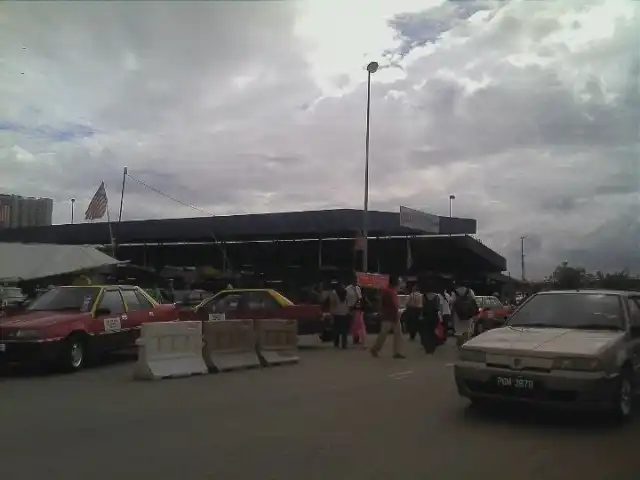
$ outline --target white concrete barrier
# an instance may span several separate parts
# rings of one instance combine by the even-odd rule
[[[196,321],[185,321],[183,322],[164,322],[146,323],[142,325],[141,336],[137,341],[138,349],[138,359],[134,369],[134,378],[148,380],[175,377],[181,377],[209,373],[202,356],[203,341],[202,336],[202,322]]]
[[[259,356],[263,366],[267,366],[298,363],[300,360],[298,352],[297,320],[292,320],[266,319],[264,320],[254,320],[257,347]]]
[[[203,322],[203,334],[204,344],[203,355],[205,363],[210,370],[220,372],[260,367],[261,363],[256,351],[256,343],[253,320],[223,320]]]

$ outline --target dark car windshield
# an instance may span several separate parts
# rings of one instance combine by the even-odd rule
[[[619,296],[612,294],[586,293],[551,293],[536,295],[523,305],[510,319],[507,325],[511,327],[547,327],[581,329],[624,329],[624,317]]]
[[[28,308],[29,311],[61,311],[65,310],[69,311],[86,312],[90,311],[100,291],[100,287],[93,287],[83,286],[81,287],[61,287],[55,288],[45,293],[34,301]]]

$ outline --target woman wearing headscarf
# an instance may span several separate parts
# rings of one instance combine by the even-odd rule
[[[347,292],[342,282],[336,282],[333,289],[330,293],[330,310],[333,318],[334,332],[334,343],[335,347],[341,347],[342,349],[346,349],[348,345],[348,338],[350,323],[349,309],[347,303]]]
[[[442,343],[442,338],[437,335],[436,329],[442,330],[442,308],[443,298],[437,291],[437,287],[432,279],[426,279],[422,289],[424,293],[422,316],[419,330],[421,341],[426,353],[430,354],[434,353],[438,345]]]

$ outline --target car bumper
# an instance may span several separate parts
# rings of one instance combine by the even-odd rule
[[[558,407],[594,409],[610,407],[615,392],[617,375],[611,375],[601,372],[555,371],[548,373],[524,371],[520,372],[506,369],[488,367],[483,364],[471,362],[458,362],[454,367],[454,375],[459,394],[470,399],[479,399],[509,401]],[[499,387],[496,377],[524,378],[534,382],[534,389],[528,390]]]
[[[40,341],[34,342],[24,341],[4,342],[0,341],[0,364],[33,364],[53,362],[58,358],[62,342],[58,340]]]

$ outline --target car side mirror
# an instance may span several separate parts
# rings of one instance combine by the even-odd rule
[[[110,309],[105,307],[98,307],[95,312],[95,316],[99,316],[110,315],[111,313]]]

